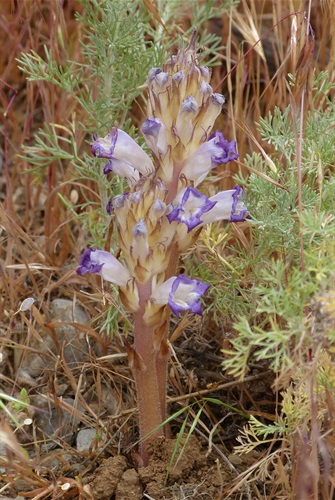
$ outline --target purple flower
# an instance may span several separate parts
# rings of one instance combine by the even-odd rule
[[[230,190],[220,192],[208,199],[209,201],[215,203],[214,207],[206,213],[203,213],[201,217],[201,222],[205,224],[221,220],[228,220],[231,222],[236,222],[244,220],[248,211],[243,201],[244,193],[243,189],[239,185]]]
[[[212,96],[212,102],[217,105],[220,106],[222,106],[225,102],[225,97],[222,95],[218,93],[213,93]],[[235,147],[236,147],[236,143],[235,142]],[[212,138],[212,137],[213,136],[209,137]],[[236,141],[232,141],[234,142]]]
[[[161,120],[157,118],[154,118],[150,119],[146,119],[143,123],[141,129],[143,134],[157,138],[159,134],[162,124]]]
[[[117,210],[123,207],[125,203],[125,200],[129,197],[129,193],[127,192],[122,194],[114,196],[110,201],[111,201],[111,213],[112,211],[113,210]]]
[[[191,156],[185,165],[182,171],[186,178],[195,182],[195,185],[199,184],[206,176],[211,169],[220,164],[225,164],[232,160],[236,160],[239,156],[236,151],[236,142],[233,140],[229,142],[224,138],[223,134],[217,131],[211,136],[209,140],[201,145]]]
[[[219,150],[218,152],[213,154],[211,158],[213,163],[217,165],[222,163],[225,164],[232,160],[236,160],[239,156],[236,150],[236,142],[233,140],[230,141],[226,140],[221,132],[216,131],[211,137],[210,135],[209,141],[213,140],[215,144]]]
[[[112,255],[109,252],[90,248],[87,248],[82,254],[79,262],[80,266],[77,270],[78,275],[83,275],[88,273],[92,273],[100,275],[104,279],[119,286],[126,286],[127,282],[132,278],[128,270]]]
[[[161,305],[168,304],[173,312],[178,316],[182,311],[188,311],[202,316],[202,309],[200,301],[201,296],[206,292],[210,285],[204,283],[195,279],[191,279],[182,274],[177,277],[175,276],[170,278],[155,290],[151,297],[154,302]]]
[[[202,77],[207,81],[209,81],[211,76],[211,70],[206,66],[200,66],[200,69],[199,67]]]
[[[107,158],[109,160],[104,169],[104,174],[112,171],[119,175],[128,179],[131,184],[137,181],[140,173],[145,176],[154,171],[154,166],[150,158],[138,144],[126,133],[120,129],[113,127],[111,132],[103,138],[97,138],[96,134],[93,136],[95,141],[91,143],[92,154],[100,158]]]
[[[186,223],[189,232],[197,226],[202,223],[201,217],[205,213],[211,210],[215,206],[216,202],[211,201],[204,195],[192,187],[191,186],[183,190],[182,190],[172,204],[173,209],[167,216],[169,222],[176,221]]]
[[[203,80],[202,79],[200,86],[200,92],[203,94],[210,94],[212,91],[212,87],[207,83]]]
[[[235,186],[232,191],[233,191],[232,198],[233,196],[233,201],[230,219],[230,222],[238,222],[244,220],[248,211],[244,204],[243,199],[242,199],[245,195],[243,188],[239,186]]]

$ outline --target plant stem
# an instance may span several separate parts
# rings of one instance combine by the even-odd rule
[[[162,315],[157,324],[149,327],[144,320],[146,305],[152,293],[152,287],[151,280],[144,284],[138,284],[139,302],[139,308],[134,317],[134,348],[131,352],[132,359],[131,364],[136,386],[138,402],[140,439],[141,439],[140,450],[141,458],[145,466],[149,462],[149,456],[147,450],[147,445],[150,440],[156,437],[165,435],[165,430],[162,424],[166,418],[167,376],[167,370],[169,357],[168,336],[170,311],[166,308],[162,310]],[[179,256],[179,252],[175,249],[171,254],[165,277],[169,278],[175,274]]]
[[[138,284],[140,302],[140,306],[134,317],[135,322],[134,337],[134,346],[132,367],[137,391],[139,416],[140,440],[141,438],[140,451],[143,465],[148,465],[149,457],[147,450],[147,442],[155,437],[164,435],[164,429],[161,425],[165,417],[165,406],[161,396],[163,388],[158,386],[163,383],[164,387],[164,392],[166,392],[166,373],[167,359],[163,363],[160,354],[160,342],[157,346],[156,328],[151,326],[149,328],[144,321],[144,316],[146,303],[151,293],[151,279],[145,285]],[[160,372],[164,371],[164,375]]]

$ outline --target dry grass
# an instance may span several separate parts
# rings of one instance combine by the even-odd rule
[[[54,473],[43,452],[43,444],[34,425],[15,431],[6,418],[2,419],[1,438],[8,450],[0,492],[14,495],[23,486],[31,498],[87,498],[80,478],[98,462],[103,454],[130,447],[136,436],[134,415],[136,411],[134,389],[124,356],[124,338],[116,332],[112,345],[105,336],[100,336],[97,319],[110,303],[117,303],[113,293],[99,289],[100,283],[92,276],[85,284],[75,273],[78,258],[85,245],[85,235],[74,213],[65,206],[59,195],[70,201],[80,193],[66,160],[50,164],[44,177],[37,182],[28,165],[18,157],[22,144],[33,145],[33,135],[43,122],[53,123],[72,131],[79,153],[87,148],[86,137],[70,125],[86,120],[73,99],[48,83],[29,83],[18,69],[16,58],[32,49],[43,57],[43,45],[49,47],[60,64],[69,59],[81,61],[81,24],[74,19],[74,12],[83,8],[76,1],[36,0],[16,2],[8,0],[2,3],[0,22],[1,130],[3,149],[0,155],[0,347],[2,354],[0,381],[0,392],[16,397],[25,386],[29,396],[40,394],[56,407],[65,409],[82,424],[107,433],[98,451],[92,449],[84,459],[65,441],[52,458],[63,460],[63,467]],[[258,151],[265,156],[269,150],[261,141],[255,124],[277,105],[283,110],[290,103],[299,101],[300,95],[290,95],[286,83],[286,73],[300,74],[302,89],[311,68],[326,69],[334,80],[335,40],[331,35],[335,22],[335,4],[330,0],[312,1],[311,19],[315,35],[314,59],[308,59],[310,47],[304,35],[306,23],[302,12],[307,9],[307,2],[300,0],[273,1],[269,0],[241,1],[237,10],[231,17],[208,22],[208,29],[220,34],[227,49],[222,65],[215,68],[213,78],[218,91],[226,95],[228,107],[218,126],[229,138],[235,134],[241,158],[250,151]],[[274,397],[269,401],[273,379],[260,366],[260,377],[267,386],[264,391],[265,402],[255,400],[255,387],[230,381],[226,386],[219,372],[221,337],[216,325],[209,318],[205,324],[187,325],[186,333],[175,331],[179,343],[173,355],[170,374],[172,407],[194,401],[201,390],[209,397],[212,390],[231,403],[238,400],[242,409],[254,408],[254,414],[272,420],[280,410]],[[253,488],[249,498],[265,498],[255,479],[271,484],[270,470],[277,469],[276,484],[266,498],[320,498],[328,499],[335,486],[331,459],[324,450],[323,462],[329,469],[320,472],[318,453],[320,441],[317,419],[313,414],[312,439],[307,447],[303,428],[283,450],[273,443],[239,479],[238,486],[249,481]],[[60,296],[84,307],[93,325],[76,325],[88,346],[86,360],[72,369],[62,355],[64,345],[57,352],[45,352],[50,368],[35,382],[20,371],[23,361],[35,353],[42,338],[55,336],[55,327],[50,316],[50,302]],[[195,377],[192,366],[197,365],[196,350],[206,342],[213,355],[202,374],[200,369]],[[106,414],[102,403],[105,387],[110,387],[116,402],[114,416]],[[212,408],[204,414],[208,425],[217,425],[222,417],[221,409]],[[329,393],[325,400],[329,420],[334,422],[334,397]],[[221,181],[222,189],[231,187],[236,165]],[[62,399],[64,384],[76,402],[70,408]],[[20,303],[29,297],[36,299],[29,311],[20,311]],[[159,12],[151,8],[151,2],[145,2],[153,17],[152,24],[161,23]],[[33,464],[22,450],[27,445],[36,448]],[[29,411],[13,412],[18,419],[30,417]],[[287,478],[286,467],[293,461],[292,480]],[[87,197],[95,201],[95,193],[86,185]],[[78,475],[75,466],[81,459],[85,466]],[[207,381],[207,390],[198,384],[199,376]],[[334,450],[333,437],[322,436]],[[308,374],[312,385],[314,375],[312,366]],[[71,465],[65,457],[69,454],[75,457]],[[192,339],[186,339],[190,329],[194,332]],[[93,344],[100,346],[98,354],[92,348]],[[302,471],[309,476],[308,487]],[[249,235],[240,234],[241,241]],[[55,436],[45,440],[58,441]]]

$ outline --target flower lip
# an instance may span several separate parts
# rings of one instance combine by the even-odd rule
[[[200,85],[200,92],[203,94],[210,94],[212,92],[212,88],[208,83],[203,80],[202,81]]]
[[[169,73],[161,71],[157,73],[150,79],[153,80],[154,80],[159,87],[164,87],[167,83],[168,82],[170,77]]]
[[[79,261],[80,265],[76,272],[80,275],[83,275],[87,273],[97,273],[97,274],[101,271],[102,267],[104,264],[103,263],[93,262],[91,259],[91,255],[94,250],[93,248],[89,247],[82,254]]]
[[[79,261],[80,265],[76,272],[80,275],[83,275],[87,273],[99,274],[104,279],[119,286],[126,286],[127,283],[131,278],[129,271],[110,253],[106,251],[94,249],[89,246],[83,253]]]
[[[109,161],[105,167],[104,174],[112,171],[121,176],[126,178],[131,185],[139,179],[139,174],[146,175],[152,173],[155,169],[151,159],[145,152],[127,133],[120,129],[113,127],[111,131],[103,138],[98,138],[94,134],[94,140],[91,144],[92,153],[96,156],[102,158],[108,158]]]
[[[160,73],[163,71],[162,68],[152,68],[149,72],[148,79],[149,81],[153,79]]]
[[[202,77],[208,80],[209,80],[211,75],[211,70],[206,66],[201,66],[199,67]]]
[[[184,166],[182,172],[187,179],[194,181],[195,185],[199,184],[205,177],[211,169],[220,164],[225,164],[232,160],[237,159],[239,155],[236,150],[236,142],[233,140],[229,142],[224,137],[222,133],[217,131],[209,137],[209,140],[200,145],[197,150],[193,153]]]
[[[218,149],[217,152],[212,155],[211,159],[214,164],[225,164],[232,160],[236,160],[239,156],[236,150],[236,141],[232,140],[230,141],[226,140],[222,133],[217,131],[209,137],[209,141],[213,140]]]
[[[245,196],[243,188],[239,186],[235,186],[233,189],[234,193],[233,194],[233,201],[230,219],[230,222],[236,222],[243,221],[245,218],[248,211],[245,206],[242,199]]]
[[[202,309],[200,299],[202,295],[206,292],[210,285],[195,279],[191,279],[182,274],[180,275],[171,277],[155,290],[151,298],[155,302],[159,305],[163,305],[168,304],[173,312],[177,316],[184,311],[188,311],[202,316]]]
[[[138,238],[147,236],[148,232],[147,227],[144,221],[145,220],[140,219],[135,225],[132,230],[133,236],[136,238]]]
[[[129,197],[129,192],[125,192],[125,193],[120,194],[113,197],[111,201],[112,201],[112,205],[114,209],[117,209],[123,207],[124,205],[125,200]]]
[[[164,155],[166,152],[168,147],[165,128],[162,122],[159,118],[147,118],[142,125],[141,130],[145,138],[146,142],[152,151],[156,156]]]
[[[215,205],[217,201],[211,201],[204,195],[191,186],[185,189],[180,204],[179,202],[167,216],[170,223],[174,221],[185,223],[188,228],[188,233],[197,226],[202,223],[201,217],[206,212],[210,211]]]
[[[212,96],[212,102],[217,105],[222,106],[225,102],[225,97],[221,94],[217,93],[213,93]]]
[[[173,282],[169,296],[168,303],[172,311],[179,317],[180,312],[189,310],[189,311],[202,316],[202,309],[200,301],[200,297],[206,292],[210,285],[194,279],[190,279],[181,273]]]
[[[166,208],[166,204],[161,200],[158,198],[156,198],[151,207],[151,211],[157,215],[161,215],[165,212]]]
[[[111,132],[110,132],[103,138],[97,138],[97,134],[93,134],[94,141],[90,143],[92,154],[97,157],[102,158],[106,158],[111,159],[113,155],[117,138],[117,129],[113,128]]]
[[[192,113],[196,113],[198,110],[198,106],[196,101],[194,97],[192,96],[187,96],[182,103],[181,108],[181,112]]]
[[[216,202],[215,206],[209,211],[201,215],[201,222],[204,224],[215,222],[221,220],[227,220],[230,222],[237,222],[245,220],[248,211],[243,201],[244,191],[240,186],[237,186],[231,190],[222,191],[211,197],[208,201]]]
[[[185,71],[183,70],[181,70],[179,71],[173,75],[172,79],[178,83],[180,83],[185,77]]]
[[[139,171],[137,170],[128,163],[124,161],[120,160],[116,158],[111,158],[104,168],[102,173],[107,174],[113,171],[117,175],[124,178],[128,180],[128,185],[131,186],[135,184],[140,178]]]

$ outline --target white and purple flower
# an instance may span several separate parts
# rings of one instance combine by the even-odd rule
[[[96,134],[93,136],[94,140],[91,144],[92,154],[100,158],[107,158],[109,160],[104,169],[104,173],[106,174],[112,171],[118,175],[127,179],[130,186],[139,180],[139,174],[148,175],[154,171],[154,166],[151,159],[137,143],[126,133],[120,129],[113,127],[110,133],[103,138],[97,138]]]
[[[82,254],[79,262],[80,266],[77,270],[78,275],[83,275],[89,273],[99,274],[103,279],[122,287],[126,286],[128,281],[132,278],[129,272],[113,255],[106,251],[88,248]]]
[[[232,190],[221,191],[208,199],[212,202],[215,202],[215,206],[208,213],[204,213],[201,217],[202,222],[206,224],[222,220],[227,220],[230,222],[242,222],[247,216],[248,211],[243,201],[244,196],[244,192],[243,188],[239,186],[235,186]]]
[[[180,192],[177,198],[173,203],[173,209],[167,216],[170,223],[173,221],[182,222],[186,224],[189,232],[197,226],[202,223],[201,217],[204,213],[209,211],[214,207],[216,203],[209,200],[206,196],[202,194],[194,188],[190,186]]]
[[[191,279],[182,274],[180,275],[171,277],[156,289],[150,298],[157,304],[162,305],[168,304],[173,312],[178,316],[181,312],[188,311],[202,316],[202,309],[200,299],[210,286],[209,285],[195,279]]]
[[[197,226],[221,220],[227,220],[231,222],[243,221],[246,217],[247,211],[242,199],[244,195],[243,189],[237,185],[234,189],[220,192],[210,198],[208,198],[191,186],[180,192],[176,198],[172,203],[172,210],[167,215],[169,222],[177,221],[186,224],[189,232]]]
[[[182,172],[187,179],[194,181],[195,185],[199,184],[206,176],[211,169],[220,164],[225,164],[232,160],[236,160],[239,156],[236,150],[236,143],[234,140],[230,141],[226,140],[221,132],[216,131],[209,139],[209,140],[201,145],[191,156],[183,168]]]

